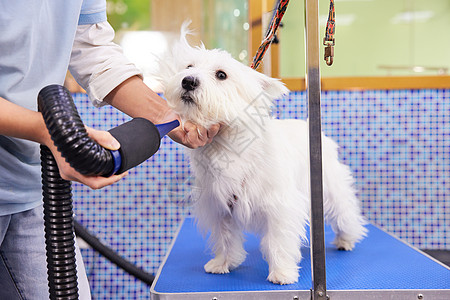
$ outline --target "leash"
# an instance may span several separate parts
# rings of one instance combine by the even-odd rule
[[[282,18],[287,8],[289,0],[278,0],[276,10],[267,31],[266,35],[256,53],[251,64],[251,68],[256,69],[260,64],[270,44],[274,41],[276,32],[280,24]],[[324,58],[328,67],[332,65],[334,60],[335,32],[335,13],[334,0],[330,0],[330,4],[328,18],[326,26],[325,36],[323,40],[323,45],[325,45]]]
[[[257,51],[255,57],[254,55],[253,61],[250,68],[256,69],[259,65],[265,54],[268,48],[273,41],[275,37],[276,32],[280,24],[281,20],[284,15],[285,11],[286,11],[289,0],[278,0],[277,5],[276,11],[273,16],[270,24],[267,31],[266,35]]]
[[[334,0],[330,0],[330,4],[328,18],[326,26],[325,36],[323,42],[323,43],[326,47],[325,46],[324,57],[324,61],[325,59],[327,65],[330,66],[333,64],[334,51],[335,41],[334,34],[335,36],[335,15]]]

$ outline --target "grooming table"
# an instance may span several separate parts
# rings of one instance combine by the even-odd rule
[[[350,252],[338,251],[331,243],[334,237],[330,227],[325,227],[327,282],[327,293],[331,300],[340,299],[435,299],[450,300],[450,269],[432,258],[373,225],[367,225],[369,235]],[[310,251],[309,247],[303,247],[299,283],[280,286],[266,281],[268,267],[259,250],[259,238],[247,233],[245,247],[248,255],[243,264],[228,274],[206,274],[202,266],[212,258],[206,241],[198,231],[192,218],[186,218],[181,225],[168,254],[160,267],[151,289],[151,299],[193,299],[197,300],[248,299],[279,299],[296,300],[311,299],[311,274]]]

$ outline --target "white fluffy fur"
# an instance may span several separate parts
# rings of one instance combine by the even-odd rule
[[[206,127],[218,123],[224,124],[212,143],[202,148],[189,151],[191,166],[196,179],[196,195],[194,213],[201,228],[211,232],[210,241],[215,257],[204,266],[207,273],[227,273],[241,264],[245,258],[243,231],[253,231],[261,237],[261,251],[269,266],[268,281],[279,284],[289,284],[298,281],[298,265],[301,259],[300,246],[305,237],[305,229],[309,216],[307,133],[307,122],[300,120],[277,120],[270,117],[271,101],[287,93],[288,89],[278,80],[266,76],[236,61],[227,52],[220,50],[208,50],[203,46],[191,47],[186,40],[187,26],[183,25],[180,41],[162,64],[161,74],[165,96],[170,104],[180,115],[183,121],[188,120]],[[364,219],[361,214],[358,200],[352,187],[353,179],[349,168],[338,161],[338,144],[323,135],[323,160],[324,206],[326,218],[336,234],[335,243],[339,249],[352,250],[355,244],[365,236]],[[188,92],[182,86],[182,81],[187,75],[197,79],[199,85],[193,90]],[[228,74],[225,80],[218,79],[215,73],[220,70]],[[183,95],[191,98],[192,102],[183,101]]]

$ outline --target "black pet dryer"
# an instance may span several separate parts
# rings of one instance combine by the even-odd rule
[[[105,149],[89,137],[75,106],[68,90],[61,85],[50,85],[40,91],[38,97],[38,108],[43,117],[52,139],[58,150],[70,165],[81,174],[109,176],[115,174],[120,174],[138,165],[156,153],[160,146],[161,138],[180,124],[177,120],[165,124],[155,125],[144,118],[136,118],[108,131],[119,141],[121,146],[119,150],[113,151]],[[41,157],[45,232],[50,299],[78,299],[78,292],[75,256],[71,182],[61,178],[56,162],[50,150],[45,146],[41,145]]]

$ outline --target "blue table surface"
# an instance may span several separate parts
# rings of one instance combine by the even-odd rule
[[[367,237],[350,252],[338,251],[331,242],[335,236],[330,227],[325,228],[327,279],[327,290],[362,290],[367,289],[374,290],[397,289],[450,289],[450,270],[432,259],[388,234],[382,230],[372,225],[367,225],[369,233]],[[251,234],[247,234],[245,246],[248,255],[243,264],[228,274],[209,274],[204,271],[203,267],[212,257],[205,238],[199,233],[192,218],[187,218],[183,223],[175,242],[154,286],[154,291],[158,293],[228,292],[233,291],[264,291],[287,290],[310,290],[311,284],[310,248],[306,246],[302,247],[302,258],[299,279],[298,283],[282,286],[273,284],[267,281],[268,267],[259,250],[259,238]]]

